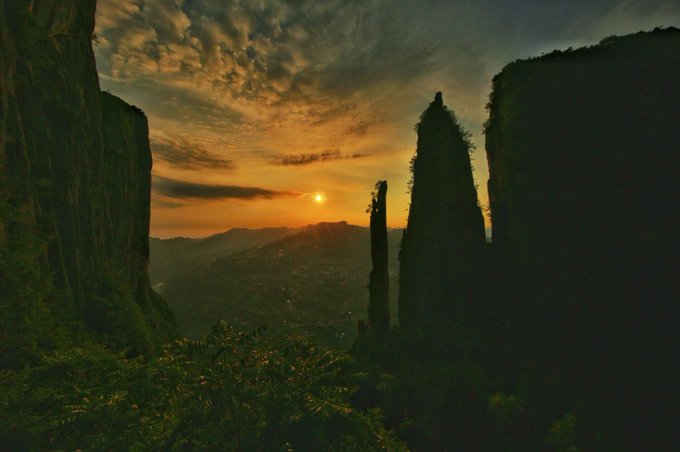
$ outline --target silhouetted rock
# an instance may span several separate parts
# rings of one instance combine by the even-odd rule
[[[437,107],[444,107],[443,104],[443,97],[441,92],[436,92],[434,100],[433,105]]]
[[[423,114],[417,128],[418,138],[417,149],[413,161],[412,196],[407,228],[404,233],[400,255],[400,279],[399,312],[400,326],[407,327],[438,324],[453,327],[452,321],[461,315],[472,301],[476,287],[475,279],[479,278],[477,264],[485,242],[484,223],[478,203],[472,175],[469,152],[471,146],[452,112],[444,106],[441,93],[437,93],[434,100]]]
[[[680,343],[679,269],[678,210],[680,163],[680,30],[668,29],[603,40],[598,46],[549,54],[539,58],[511,63],[495,78],[485,139],[490,171],[489,189],[493,224],[493,241],[501,287],[499,305],[503,310],[508,332],[509,361],[530,362],[566,374],[565,391],[594,404],[630,450],[667,450],[675,417],[665,416],[678,400],[678,347]]]
[[[0,0],[0,271],[3,281],[1,292],[3,300],[2,334],[11,327],[13,340],[2,338],[2,354],[9,350],[17,353],[49,340],[57,325],[74,320],[83,321],[101,340],[110,345],[130,347],[135,354],[151,351],[172,333],[172,316],[165,303],[150,290],[147,275],[150,179],[151,159],[146,118],[141,111],[100,90],[91,43],[96,2],[92,0],[72,0],[21,2]]]
[[[376,185],[376,191],[371,201],[370,222],[372,268],[369,278],[369,328],[375,331],[388,331],[390,324],[389,301],[388,245],[388,239],[386,219],[386,203],[387,181],[379,181]]]

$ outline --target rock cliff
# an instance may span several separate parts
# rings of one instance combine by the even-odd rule
[[[151,157],[146,118],[141,111],[100,90],[91,44],[96,0],[46,0],[18,1],[0,0],[0,272],[3,282],[0,294],[3,307],[3,353],[15,353],[54,340],[55,332],[67,322],[84,326],[100,340],[115,347],[130,347],[132,353],[148,353],[173,333],[173,318],[165,303],[150,290],[147,273]]]
[[[565,387],[599,405],[619,431],[636,431],[641,438],[640,447],[658,443],[660,448],[670,429],[670,419],[660,416],[678,393],[672,376],[677,374],[678,319],[680,315],[678,275],[680,271],[677,234],[680,212],[675,206],[679,196],[680,152],[680,30],[669,29],[604,40],[594,47],[558,52],[508,65],[495,77],[485,142],[490,172],[489,188],[493,226],[493,244],[500,283],[499,298],[508,330],[506,338],[513,361],[530,361],[565,374]]]
[[[407,227],[404,233],[400,255],[400,278],[399,313],[400,325],[405,327],[441,324],[453,328],[457,318],[461,320],[475,295],[479,268],[477,264],[485,244],[484,222],[478,203],[472,175],[469,152],[471,146],[452,112],[444,105],[441,93],[437,93],[434,100],[422,115],[417,128],[418,137],[416,153],[413,159],[412,196]]]

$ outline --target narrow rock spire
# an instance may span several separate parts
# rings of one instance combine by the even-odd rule
[[[369,279],[369,328],[374,331],[387,331],[390,325],[389,304],[388,245],[386,219],[386,203],[387,181],[379,181],[376,185],[376,189],[371,202],[370,219],[372,269]]]
[[[477,200],[477,195],[473,180],[469,153],[471,144],[466,140],[466,133],[458,123],[453,112],[444,105],[441,91],[437,92],[433,101],[423,114],[417,128],[418,137],[416,154],[413,159],[412,195],[407,227],[404,233],[400,255],[400,283],[399,306],[400,327],[418,327],[436,324],[452,325],[451,320],[459,317],[464,306],[472,303],[474,282],[478,260],[485,242],[483,219]]]

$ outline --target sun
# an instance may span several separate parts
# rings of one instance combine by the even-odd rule
[[[323,204],[326,200],[326,198],[324,194],[322,193],[314,193],[312,197],[314,203],[319,204]]]

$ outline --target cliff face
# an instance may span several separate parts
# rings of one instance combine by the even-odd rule
[[[471,169],[468,143],[452,112],[444,106],[441,93],[437,93],[435,99],[423,114],[417,127],[418,137],[416,154],[413,161],[413,175],[412,196],[407,227],[404,234],[400,256],[400,283],[399,308],[400,325],[405,327],[444,324],[453,327],[453,322],[473,301],[478,268],[477,264],[485,243],[483,218],[479,207]]]
[[[607,405],[609,412],[661,413],[668,406],[678,363],[671,355],[680,343],[677,324],[680,313],[678,276],[679,272],[677,227],[680,222],[680,211],[675,207],[679,194],[680,152],[680,30],[669,29],[604,40],[598,47],[556,53],[508,65],[494,80],[486,142],[490,173],[489,187],[493,224],[493,245],[501,278],[500,288],[513,353],[564,371],[573,385]],[[664,423],[658,423],[644,433],[663,439]],[[629,425],[617,425],[624,430],[643,427],[644,421],[628,419]]]
[[[100,93],[91,40],[94,26],[95,0],[52,0],[16,1],[0,0],[0,246],[0,270],[4,283],[1,292],[7,335],[2,342],[9,350],[28,348],[50,336],[49,331],[68,320],[85,325],[105,342],[117,346],[130,346],[135,353],[149,352],[172,331],[172,317],[162,301],[151,293],[147,275],[150,177],[151,160],[146,119],[142,112],[107,94]]]

